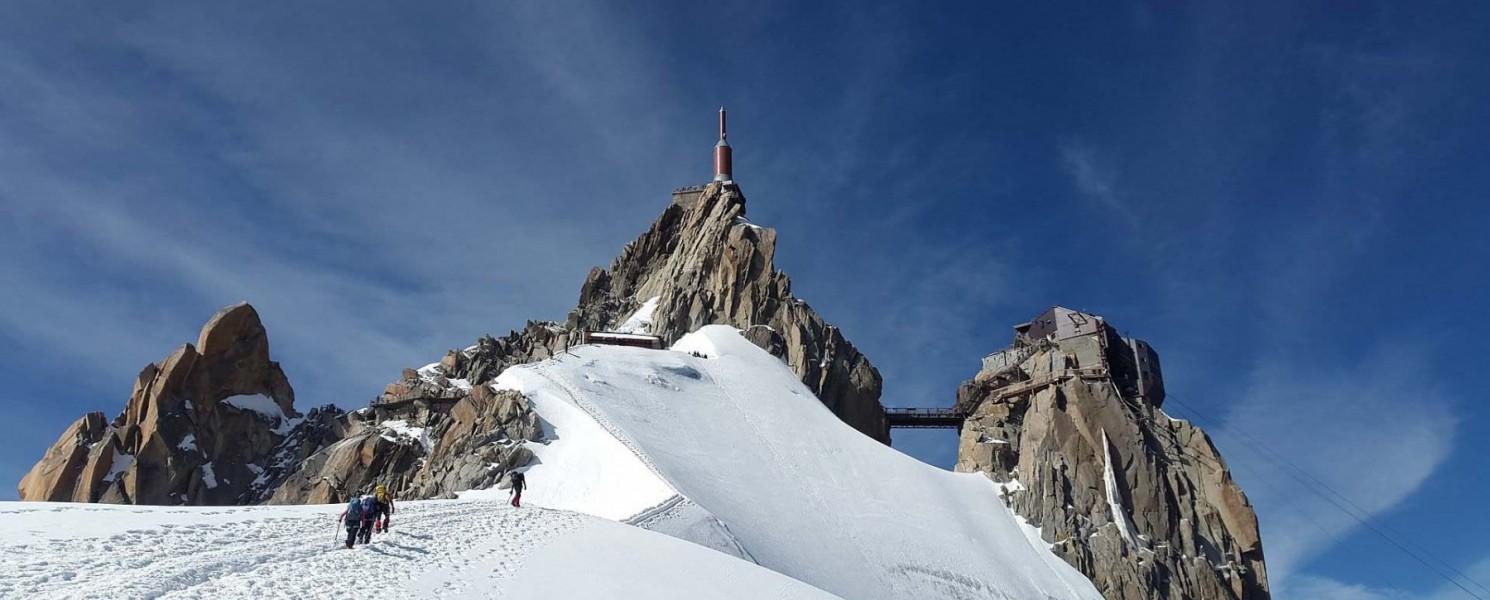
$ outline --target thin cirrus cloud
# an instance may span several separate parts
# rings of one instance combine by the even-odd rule
[[[471,99],[504,97],[457,74],[424,74],[418,82],[357,76],[359,104],[326,89],[325,72],[299,58],[335,54],[336,36],[299,46],[268,43],[199,13],[146,16],[87,42],[135,64],[145,81],[96,64],[99,51],[49,52],[50,41],[16,35],[0,45],[8,85],[1,91],[0,200],[7,214],[4,304],[0,304],[0,323],[17,351],[50,356],[28,376],[37,382],[72,371],[65,410],[37,415],[45,427],[23,426],[6,442],[6,456],[31,456],[83,410],[119,410],[118,388],[141,367],[185,340],[220,306],[246,299],[258,306],[303,404],[362,404],[401,366],[418,365],[483,333],[500,333],[530,318],[560,318],[588,267],[604,261],[649,220],[662,201],[637,211],[629,198],[664,199],[652,176],[551,186],[574,166],[523,150],[529,144],[565,154],[589,147],[577,140],[583,127],[503,127],[481,134],[522,108],[523,99],[478,108]],[[28,387],[10,390],[7,405],[49,392]],[[353,62],[373,71],[394,49]],[[7,461],[9,479],[18,479],[21,460]],[[575,210],[611,219],[569,219]],[[391,119],[379,111],[408,108]]]
[[[1399,243],[1430,248],[1404,269],[1389,251],[1412,204],[1434,198],[1409,177],[1454,138],[1433,124],[1465,101],[1463,65],[1443,37],[1412,31],[1358,43],[1362,31],[1395,31],[1390,20],[1338,31],[1278,5],[1219,3],[1074,21],[1038,11],[977,15],[847,5],[629,6],[582,4],[367,6],[335,13],[289,6],[80,9],[61,2],[11,11],[0,32],[0,279],[0,374],[17,383],[0,401],[25,407],[0,444],[0,480],[12,479],[83,410],[118,411],[131,375],[194,334],[214,309],[246,298],[259,307],[303,405],[363,402],[393,375],[481,335],[564,315],[588,267],[606,263],[666,205],[666,191],[706,174],[714,108],[739,106],[737,166],[757,223],[779,229],[777,266],[792,275],[795,289],[883,369],[890,404],[946,404],[983,354],[1008,341],[1008,326],[1055,302],[1095,310],[1157,345],[1175,398],[1227,418],[1209,426],[1260,510],[1277,589],[1377,593],[1375,584],[1322,577],[1312,566],[1339,549],[1331,540],[1361,533],[1234,441],[1244,433],[1269,442],[1383,518],[1399,511],[1475,437],[1460,403],[1464,380],[1438,366],[1442,338],[1383,334],[1406,314],[1436,315],[1426,306],[1377,302],[1406,285],[1377,280],[1373,266],[1428,272],[1427,285],[1465,249],[1449,234]],[[949,441],[902,436],[901,448],[947,465]],[[1396,456],[1379,453],[1370,440],[1385,426],[1401,439]],[[1443,385],[1411,390],[1403,366],[1435,374]],[[1405,395],[1420,409],[1395,417],[1387,409]],[[1060,22],[1063,27],[1032,37],[1026,24]]]
[[[1250,310],[1265,331],[1259,336],[1270,350],[1257,356],[1233,403],[1229,405],[1213,433],[1259,512],[1272,583],[1286,588],[1307,564],[1362,526],[1356,520],[1310,490],[1312,483],[1290,478],[1287,459],[1357,504],[1372,518],[1388,512],[1423,486],[1452,452],[1457,419],[1451,395],[1444,389],[1421,385],[1423,374],[1433,370],[1433,348],[1420,341],[1380,342],[1374,353],[1351,364],[1317,349],[1320,339],[1307,333],[1316,325],[1310,316],[1327,304],[1332,285],[1360,251],[1360,242],[1319,244],[1323,229],[1356,239],[1370,235],[1371,228],[1354,221],[1324,217],[1300,221],[1279,243],[1251,251],[1265,257],[1306,257],[1304,261],[1281,262],[1260,281],[1258,303]],[[1074,151],[1068,146],[1063,155],[1073,189],[1104,205],[1121,193],[1112,183],[1115,175],[1094,168],[1089,150]],[[1199,386],[1175,381],[1178,401],[1167,410],[1187,417],[1193,405],[1200,407],[1231,395],[1215,389],[1216,379]],[[1171,310],[1205,310],[1180,304]],[[1392,444],[1378,443],[1383,436],[1390,436]],[[1410,401],[1413,411],[1398,408]]]
[[[1284,585],[1314,558],[1363,526],[1337,503],[1375,518],[1390,510],[1417,491],[1441,467],[1454,448],[1458,422],[1451,394],[1440,386],[1424,385],[1424,374],[1434,370],[1431,352],[1414,342],[1383,342],[1356,364],[1338,367],[1313,363],[1307,354],[1285,361],[1269,361],[1254,368],[1246,391],[1215,434],[1236,451],[1227,455],[1237,477],[1261,512],[1270,578]],[[1291,473],[1305,472],[1302,481]]]
[[[1468,578],[1456,576],[1455,582],[1444,582],[1427,591],[1419,592],[1409,592],[1387,582],[1361,583],[1349,583],[1326,577],[1314,575],[1300,575],[1290,578],[1284,585],[1275,588],[1274,595],[1279,597],[1302,598],[1321,600],[1461,600],[1472,597],[1467,591],[1482,597],[1490,593],[1489,589],[1477,582],[1490,581],[1490,558],[1482,558],[1460,572]]]
[[[1191,158],[1168,150],[1143,149],[1122,157],[1134,167],[1121,171],[1103,146],[1143,148],[1147,139],[1183,139],[1186,147],[1216,147],[1216,139],[1196,138],[1192,126],[1166,124],[1120,139],[1067,139],[1058,156],[1070,189],[1099,210],[1136,226],[1126,228],[1148,272],[1167,289],[1186,292],[1162,296],[1170,320],[1205,326],[1166,332],[1170,346],[1188,356],[1165,363],[1178,403],[1165,409],[1187,417],[1191,405],[1224,419],[1206,423],[1258,510],[1271,581],[1279,593],[1311,597],[1356,597],[1349,594],[1400,594],[1391,585],[1363,576],[1362,583],[1345,583],[1310,572],[1321,557],[1361,551],[1351,536],[1370,534],[1353,516],[1314,492],[1314,477],[1345,497],[1374,522],[1390,515],[1444,469],[1458,446],[1463,413],[1453,386],[1439,381],[1440,338],[1391,332],[1369,319],[1372,291],[1353,288],[1381,261],[1378,250],[1395,225],[1388,217],[1410,201],[1400,182],[1421,163],[1406,148],[1426,148],[1423,116],[1444,96],[1443,83],[1414,70],[1432,55],[1419,46],[1399,52],[1330,50],[1317,46],[1307,53],[1322,74],[1324,89],[1307,136],[1321,169],[1306,175],[1309,185],[1282,191],[1268,179],[1292,174],[1267,172],[1259,185],[1213,185],[1255,168],[1236,161],[1213,164],[1213,180],[1198,180],[1180,206],[1166,207],[1184,176],[1171,170]],[[1231,217],[1215,225],[1185,231],[1163,213],[1178,210]],[[1205,356],[1208,346],[1228,353],[1225,364],[1244,373],[1240,378],[1190,356]],[[1200,155],[1244,156],[1250,140],[1241,136],[1221,150]],[[1175,104],[1204,106],[1217,100],[1202,86]],[[1228,115],[1245,128],[1271,126],[1241,110]],[[1308,474],[1304,482],[1291,477],[1292,466],[1279,461],[1291,461]]]

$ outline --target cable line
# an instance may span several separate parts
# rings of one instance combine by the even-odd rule
[[[1485,600],[1485,598],[1466,587],[1453,577],[1445,573],[1439,568],[1380,529],[1372,521],[1377,520],[1353,502],[1287,458],[1266,448],[1266,444],[1238,428],[1234,432],[1238,441],[1262,458],[1273,464],[1351,518],[1426,567],[1435,574],[1449,582],[1477,600]],[[1175,403],[1205,420],[1215,424],[1218,434],[1222,429],[1219,421],[1179,400],[1172,394],[1166,394],[1166,401]],[[1420,551],[1479,589],[1489,592],[1484,586],[1425,549]],[[1341,500],[1353,507],[1355,511],[1340,502]]]
[[[1354,545],[1346,544],[1343,538],[1338,534],[1329,530],[1315,519],[1301,506],[1295,500],[1292,494],[1287,493],[1271,481],[1260,475],[1251,475],[1255,480],[1260,482],[1271,491],[1289,508],[1321,533],[1329,538],[1338,547],[1344,548],[1351,557],[1364,563],[1364,558]],[[1401,597],[1407,597],[1407,593],[1386,578],[1385,574],[1378,570],[1372,570],[1373,574],[1383,586],[1395,592]],[[1255,473],[1251,468],[1239,463],[1236,468],[1244,472]]]
[[[1249,480],[1259,482],[1270,490],[1289,508],[1321,533],[1356,559],[1363,559],[1354,545],[1346,544],[1344,539],[1321,524],[1295,501],[1294,494],[1287,493],[1271,480],[1260,475],[1245,463],[1238,463],[1234,465],[1235,470],[1254,474],[1249,476]],[[1378,571],[1372,572],[1383,587],[1389,588],[1403,598],[1407,593],[1386,578],[1384,574]],[[1221,470],[1226,470],[1227,466],[1212,460],[1206,460]],[[1175,449],[1178,453],[1183,451],[1182,447],[1176,446]],[[1230,433],[1224,434],[1230,439]],[[1196,458],[1206,459],[1201,455]],[[1194,411],[1187,406],[1187,410]]]

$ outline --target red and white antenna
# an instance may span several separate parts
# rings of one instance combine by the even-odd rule
[[[715,147],[714,156],[715,172],[714,181],[727,182],[732,181],[732,150],[727,141],[726,116],[725,108],[721,106],[719,113],[719,139]]]

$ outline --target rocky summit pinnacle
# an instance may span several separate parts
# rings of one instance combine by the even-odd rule
[[[725,324],[743,330],[754,343],[780,356],[825,405],[847,423],[874,438],[889,441],[882,407],[879,402],[882,381],[878,372],[858,350],[802,300],[792,295],[790,278],[774,268],[776,231],[749,223],[745,215],[745,199],[735,184],[715,182],[696,192],[683,192],[646,233],[627,247],[608,269],[592,269],[582,289],[579,306],[568,318],[567,329],[624,329],[634,325],[669,341],[709,324]],[[630,319],[640,312],[646,319]]]
[[[746,221],[743,196],[733,183],[718,182],[680,192],[646,233],[627,245],[607,269],[593,268],[581,287],[578,304],[563,323],[533,321],[501,338],[486,336],[464,350],[452,350],[437,362],[418,369],[406,369],[370,407],[340,417],[331,426],[306,434],[267,475],[261,498],[280,504],[339,498],[377,480],[406,498],[446,497],[460,490],[508,485],[507,473],[526,465],[533,456],[515,440],[541,441],[537,420],[520,393],[490,391],[489,384],[508,367],[545,360],[584,340],[588,332],[617,332],[669,342],[708,324],[725,324],[744,330],[748,339],[782,357],[826,406],[848,424],[881,441],[889,440],[879,397],[881,379],[876,369],[836,330],[790,292],[790,281],[773,267],[775,232]]]

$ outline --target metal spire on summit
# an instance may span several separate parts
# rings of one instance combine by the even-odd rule
[[[726,113],[725,109],[722,105],[719,111],[719,139],[715,147],[714,156],[715,172],[714,181],[723,182],[732,182],[732,149],[727,142]]]

